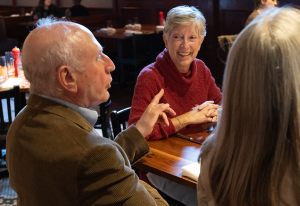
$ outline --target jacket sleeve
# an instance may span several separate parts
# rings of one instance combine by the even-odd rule
[[[117,145],[107,143],[95,147],[86,152],[78,167],[76,181],[77,179],[77,191],[79,198],[79,205],[106,205],[117,206],[122,205],[126,206],[139,205],[149,206],[156,205],[168,205],[163,198],[159,195],[157,191],[145,183],[141,182],[135,173],[132,169],[124,151]]]
[[[136,128],[134,124],[122,132],[116,137],[115,142],[119,144],[122,148],[124,152],[125,152],[130,163],[133,164],[139,160],[141,158],[150,152],[149,146],[148,145],[145,139],[141,134]]]
[[[155,76],[154,72],[149,71],[145,70],[147,71],[142,71],[138,78],[134,91],[129,119],[128,125],[136,124],[143,114],[147,107],[151,102],[156,94],[163,88],[158,81]],[[171,121],[168,115],[169,125],[170,126],[166,126],[162,124],[158,123],[155,124],[152,133],[147,136],[145,140],[156,140],[166,138],[172,134],[176,132],[175,128]],[[168,102],[163,102],[166,103]]]

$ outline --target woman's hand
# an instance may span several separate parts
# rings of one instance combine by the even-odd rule
[[[173,109],[170,108],[169,104],[165,104],[161,103],[159,105],[159,101],[165,92],[162,88],[161,90],[153,99],[146,109],[139,121],[137,122],[136,127],[144,137],[151,133],[156,122],[160,122],[166,125],[170,125],[167,117],[166,112],[173,116],[177,115],[176,114]]]
[[[175,118],[172,118],[171,120],[176,130],[177,131],[186,126],[192,124],[198,124],[208,122],[216,122],[217,120],[217,109],[221,107],[219,105],[215,105],[213,101],[207,101],[200,105],[196,105],[196,107],[192,108],[192,110]]]

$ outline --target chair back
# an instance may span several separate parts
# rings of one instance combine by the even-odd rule
[[[238,35],[238,34],[234,35],[226,35],[218,36],[218,41],[220,46],[218,52],[218,56],[221,61],[225,64],[226,62],[227,57],[229,53],[229,51],[234,42]],[[221,58],[219,53],[220,51],[221,48],[224,52],[224,54],[225,58],[224,56],[225,62],[222,57]]]
[[[156,34],[154,33],[150,33],[152,34],[133,34],[132,40],[133,44],[133,49],[134,59],[136,59],[140,57],[149,56],[153,55],[154,51],[154,41]]]
[[[115,110],[111,112],[110,117],[111,115],[111,121],[113,130],[114,138],[116,138],[116,137],[120,132],[126,128],[126,122],[128,122],[130,111],[131,107],[130,107],[117,111]],[[121,127],[122,124],[122,129]]]
[[[98,118],[96,124],[95,123],[94,128],[103,130],[102,131],[103,137],[110,138],[111,138],[111,129],[109,124],[108,111],[109,108],[111,104],[111,99],[106,100],[108,101],[102,103],[99,105],[100,109],[100,115],[98,115]]]
[[[7,134],[8,130],[8,129],[16,115],[20,112],[21,108],[21,96],[19,88],[19,86],[16,86],[12,89],[4,91],[0,91],[0,135]]]

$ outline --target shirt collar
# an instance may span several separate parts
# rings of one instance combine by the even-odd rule
[[[48,96],[46,95],[40,94],[38,95],[43,97],[59,103],[67,106],[71,108],[81,115],[83,117],[93,126],[94,126],[97,121],[98,117],[98,113],[96,111],[88,109],[89,108],[84,108],[66,101],[53,97]]]

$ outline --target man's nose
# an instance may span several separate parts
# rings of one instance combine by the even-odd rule
[[[115,70],[115,66],[111,59],[106,55],[104,53],[104,59],[105,57],[104,61],[105,59],[106,66],[105,64],[107,72],[111,72]]]

